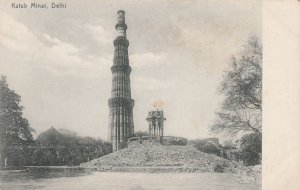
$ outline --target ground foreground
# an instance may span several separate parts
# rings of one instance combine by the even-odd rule
[[[191,146],[164,146],[156,145],[158,146],[153,146],[129,148],[124,149],[110,154],[83,164],[80,166],[87,167],[97,167],[99,171],[113,170],[111,171],[150,172],[218,172],[222,172],[234,169],[238,164],[214,155],[204,153]]]
[[[183,189],[188,190],[261,190],[261,182],[246,182],[240,180],[230,173],[211,173],[207,172],[203,173],[135,173],[102,172],[82,173],[82,171],[73,173],[75,171],[68,169],[64,169],[65,172],[49,170],[34,170],[24,173],[11,173],[0,175],[0,190],[30,190],[34,189],[51,190],[58,190],[65,189],[80,190],[84,189],[89,190],[105,189],[106,190],[173,190],[179,190]]]

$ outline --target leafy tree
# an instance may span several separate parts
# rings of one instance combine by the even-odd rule
[[[217,117],[216,121],[211,127],[211,131],[218,133],[224,132],[231,135],[244,134],[251,132],[253,132],[261,137],[262,129],[261,115],[262,107],[262,46],[257,37],[252,36],[248,39],[248,43],[243,48],[239,55],[233,57],[229,68],[225,73],[224,77],[219,89],[219,92],[224,95],[224,102],[222,103],[220,111],[216,113]]]
[[[31,165],[41,165],[45,166],[64,165],[78,165],[81,163],[89,161],[103,156],[112,152],[112,147],[110,143],[105,142],[100,139],[97,139],[89,137],[81,137],[76,135],[76,133],[68,129],[60,130],[56,130],[53,126],[50,129],[44,132],[39,135],[36,141],[37,145],[41,148],[36,148],[34,152],[31,157],[32,162]]]
[[[1,154],[0,161],[0,165],[4,165],[5,158],[12,158],[16,151],[22,150],[23,146],[29,145],[33,142],[33,138],[31,132],[35,131],[31,128],[30,128],[28,120],[24,118],[22,112],[23,108],[20,104],[21,100],[21,96],[16,93],[8,87],[5,76],[1,76],[0,83],[0,148],[1,146],[0,153]],[[10,164],[16,164],[15,162]]]
[[[224,100],[219,111],[216,113],[217,117],[215,122],[211,127],[211,131],[218,133],[223,133],[238,137],[242,137],[240,142],[241,152],[239,152],[246,165],[251,165],[259,163],[261,150],[262,134],[262,46],[259,40],[256,36],[251,36],[248,40],[247,44],[243,47],[242,51],[237,56],[233,56],[229,69],[225,72],[223,80],[218,91],[224,96]]]

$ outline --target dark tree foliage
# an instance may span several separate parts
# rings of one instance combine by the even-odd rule
[[[31,132],[35,131],[30,128],[28,120],[23,117],[23,108],[20,104],[21,100],[21,96],[16,93],[10,89],[6,81],[6,77],[2,76],[0,80],[0,155],[0,166],[4,164],[5,159],[10,163],[15,162],[12,160],[18,160],[19,163],[26,162],[24,157],[17,158],[16,154],[22,153],[27,154],[28,152],[23,151],[23,148],[33,143],[33,138]]]
[[[58,131],[52,127],[50,129],[43,133],[39,135],[36,141],[38,147],[34,151],[32,155],[32,161],[31,165],[54,166],[67,165],[71,166],[78,165],[85,162],[101,157],[112,152],[112,147],[110,143],[97,139],[89,137],[82,137],[78,136],[73,132],[69,130],[64,129]],[[65,133],[63,134],[59,131],[62,131]]]
[[[213,154],[218,156],[222,156],[223,148],[221,144],[219,144],[218,140],[216,141],[213,139],[198,139],[194,140],[189,140],[188,144],[193,146],[198,149],[198,150],[209,154]]]
[[[206,153],[213,154],[220,156],[221,156],[221,149],[220,149],[215,145],[212,143],[206,143],[202,145],[200,144],[196,144],[195,147],[199,150]]]
[[[261,137],[256,133],[251,133],[243,136],[240,141],[241,141],[240,143],[241,153],[240,151],[241,157],[246,165],[253,165],[260,164],[262,148],[262,144]]]

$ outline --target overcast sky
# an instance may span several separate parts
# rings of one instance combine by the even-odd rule
[[[134,114],[134,120],[135,130],[147,130],[147,124],[145,119],[154,102],[159,101],[164,102],[163,109],[167,119],[165,123],[165,134],[193,138],[209,137],[208,127],[214,119],[214,113],[222,99],[216,92],[224,71],[232,55],[238,52],[250,34],[261,36],[262,24],[261,2],[256,0],[205,0],[201,1],[191,0],[148,0],[114,1],[110,0],[92,1],[81,1],[77,0],[67,1],[67,9],[46,9],[42,10],[24,9],[11,9],[11,1],[6,0],[0,2],[0,73],[8,76],[8,85],[22,97],[22,104],[25,108],[24,113],[33,128],[37,131],[35,136],[51,127],[72,129],[80,135],[107,138],[108,132],[108,117],[109,111],[107,102],[110,97],[112,75],[110,69],[113,62],[113,41],[115,37],[116,12],[120,9],[126,10],[127,36],[130,43],[129,48],[129,57],[132,70],[131,77],[132,97],[135,101]]]

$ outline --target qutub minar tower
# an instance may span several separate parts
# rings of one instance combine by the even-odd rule
[[[115,27],[117,31],[117,36],[113,42],[115,50],[114,52],[113,65],[111,68],[113,78],[112,79],[112,84],[111,97],[108,101],[109,107],[109,139],[113,147],[113,151],[117,151],[127,146],[127,139],[131,137],[134,132],[133,115],[133,111],[134,101],[131,97],[130,77],[131,69],[129,65],[128,50],[129,42],[126,37],[127,26],[125,22],[125,11],[120,10],[116,13],[118,14],[117,23]]]

